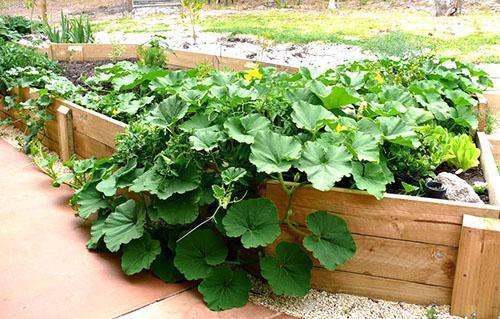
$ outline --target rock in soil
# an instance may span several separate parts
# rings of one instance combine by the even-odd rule
[[[482,203],[482,201],[471,186],[464,180],[456,175],[451,173],[443,172],[437,175],[437,180],[442,183],[446,190],[446,194],[445,195],[447,199],[456,201],[476,203]]]

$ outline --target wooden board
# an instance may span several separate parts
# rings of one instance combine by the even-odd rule
[[[86,61],[109,60],[114,49],[122,50],[121,55],[117,58],[124,59],[137,58],[137,49],[139,46],[135,44],[51,44],[50,48],[45,50],[49,52],[49,57],[55,60],[62,61]],[[193,68],[202,63],[206,63],[213,66],[214,68],[223,70],[226,69],[237,71],[248,69],[248,62],[258,63],[258,65],[275,67],[280,70],[290,72],[297,72],[298,68],[285,65],[261,62],[253,60],[219,56],[182,50],[173,50],[173,52],[169,51],[164,51],[169,59],[168,65],[173,67],[184,68]]]
[[[126,129],[126,124],[94,111],[88,109],[66,100],[56,98],[49,109],[54,114],[59,107],[64,106],[71,110],[73,131],[74,148],[75,152],[79,158],[87,158],[94,157],[101,158],[111,156],[115,150],[115,139],[116,135],[120,134]],[[46,123],[45,133],[47,136],[42,142],[52,150],[60,153],[59,144],[59,131],[57,121],[50,121]],[[39,95],[36,89],[19,88],[14,90],[19,96],[22,101],[31,98],[36,99]],[[24,130],[26,125],[20,122],[16,122],[17,127]],[[10,110],[7,114],[16,119],[16,114]]]
[[[117,135],[122,133],[126,127],[126,124],[107,116],[92,110],[87,109],[81,106],[69,101],[61,99],[56,99],[53,107],[56,108],[63,105],[72,110],[73,116],[73,125],[74,131],[84,134],[104,144],[114,148],[116,143],[115,138]]]
[[[294,196],[292,207],[294,211],[293,219],[301,225],[305,225],[305,220],[308,214],[318,210],[325,210],[337,214],[346,220],[352,232],[366,235],[428,243],[447,245],[457,247],[463,215],[467,213],[473,215],[498,218],[500,210],[497,206],[477,204],[472,204],[402,195],[388,194],[380,201],[365,192],[336,188],[327,192],[318,191],[311,187],[306,186],[299,189]],[[275,203],[281,215],[283,215],[287,204],[287,197],[279,183],[271,181],[266,183],[261,193]]]
[[[493,114],[494,115],[500,115],[500,90],[489,90],[484,93],[484,96],[488,102],[488,108]]]
[[[495,159],[493,155],[492,145],[488,139],[485,133],[481,132],[477,132],[477,144],[481,151],[480,158],[480,163],[483,174],[487,182],[488,194],[491,204],[498,205],[500,204],[500,177]]]
[[[457,254],[457,248],[448,246],[420,243],[415,242],[382,238],[357,234],[352,234],[357,246],[356,256],[336,269],[338,270],[378,277],[401,280],[409,282],[452,288]],[[273,254],[277,244],[281,241],[301,243],[302,237],[288,231],[285,226],[280,237],[271,245],[266,248],[266,253]],[[320,262],[313,258],[314,266],[321,267]]]
[[[466,215],[464,221],[462,230],[453,292],[451,313],[457,315],[464,317],[489,318],[496,318],[500,316],[500,220],[496,219],[478,218],[478,217]]]
[[[366,275],[341,271],[329,271],[323,268],[314,267],[312,274],[312,286],[318,289],[334,292],[353,294],[380,299],[399,301],[403,301],[411,303],[428,305],[429,304],[450,304],[452,289],[450,288],[421,284],[404,281]]]
[[[500,136],[494,135],[488,135],[487,137],[489,142],[491,146],[491,150],[495,163],[500,164]]]

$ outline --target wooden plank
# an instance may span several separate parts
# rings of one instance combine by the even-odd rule
[[[57,108],[58,137],[59,147],[59,154],[62,160],[65,161],[71,158],[74,153],[73,129],[72,122],[72,114],[70,109],[62,105]]]
[[[479,218],[474,216],[465,215],[460,242],[455,279],[451,304],[451,314],[458,315],[463,317],[482,318],[496,318],[500,316],[500,219]]]
[[[192,68],[196,67],[199,63],[206,63],[210,65],[214,66],[214,68],[218,68],[218,64],[217,60],[215,56],[211,55],[180,50],[174,50],[173,55],[171,52],[165,51],[168,58],[168,65],[183,68]]]
[[[86,44],[62,44],[51,44],[52,59],[59,61],[83,61],[83,48]]]
[[[56,99],[54,103],[54,107],[58,107],[62,105],[72,110],[73,124],[74,131],[84,134],[113,148],[115,147],[115,137],[119,134],[123,133],[126,126],[126,124],[117,120],[111,118],[95,111],[87,109],[81,106],[69,101],[61,99]]]
[[[345,219],[353,232],[360,234],[397,239],[409,240],[419,242],[458,246],[459,234],[463,215],[467,213],[473,215],[498,218],[500,210],[498,206],[464,203],[403,195],[387,194],[382,200],[378,200],[365,192],[338,188],[325,192],[318,191],[309,186],[305,186],[296,191],[292,205],[294,213],[293,219],[301,225],[305,225],[305,219],[309,213],[319,210],[326,210],[337,214]],[[268,181],[260,193],[275,203],[281,216],[283,216],[287,203],[287,197],[278,182]]]
[[[39,138],[43,145],[44,145],[50,149],[51,150],[57,152],[59,148],[58,142],[51,139],[45,134],[43,133],[39,133],[37,137]],[[17,121],[13,118],[13,126],[20,130],[20,131],[25,132],[27,131],[26,125],[21,121]],[[0,109],[0,115],[0,119],[11,118],[12,120],[12,116],[4,111]],[[1,108],[2,104],[1,102],[0,104],[0,108]]]
[[[500,90],[489,90],[483,93],[485,97],[488,102],[488,109],[495,115],[500,115]]]
[[[45,126],[43,130],[39,133],[38,137],[45,137],[51,141],[46,143],[49,148],[57,153],[59,151],[58,144],[58,130],[57,121],[52,120],[45,122]],[[5,115],[4,118],[8,116],[13,120],[13,125],[17,128],[25,133],[27,132],[27,128],[24,122],[20,120],[21,116],[20,116],[18,111],[14,109],[5,110],[5,106],[2,102],[0,105],[0,111]],[[57,145],[57,147],[53,148],[54,145]],[[50,112],[53,116],[55,115],[51,112]]]
[[[496,163],[500,163],[500,137],[498,136],[492,135],[488,135],[488,139],[491,146],[491,149],[493,157]]]
[[[353,234],[357,247],[356,255],[350,260],[336,269],[338,270],[367,275],[401,280],[409,282],[452,288],[453,284],[457,254],[457,248],[448,246],[420,243]],[[274,243],[266,248],[266,253],[273,254],[277,244],[281,241],[301,243],[303,238],[290,232],[284,227],[282,234]],[[322,267],[318,261],[310,254],[315,266]]]
[[[477,96],[478,100],[478,131],[483,132],[485,131],[488,106],[488,102],[484,96],[480,94]]]
[[[329,271],[323,268],[313,267],[311,287],[333,292],[344,293],[359,295],[373,298],[406,302],[411,303],[428,305],[429,304],[449,304],[451,300],[451,288],[434,286],[372,276],[368,275],[351,273],[342,271]]]
[[[118,59],[132,59],[137,58],[137,51],[138,45],[134,44],[84,44],[83,47],[83,57],[84,61],[94,61],[109,60],[112,56],[113,50],[119,47],[122,51]]]
[[[484,132],[477,132],[477,143],[479,148],[481,152],[480,157],[480,162],[482,171],[484,176],[487,183],[488,193],[489,199],[491,204],[498,205],[500,204],[500,177],[495,159],[494,158],[492,150],[492,146]]]
[[[75,148],[75,152],[78,158],[89,158],[94,157],[99,158],[110,157],[115,153],[115,149],[92,138],[78,131],[73,131],[73,135]]]

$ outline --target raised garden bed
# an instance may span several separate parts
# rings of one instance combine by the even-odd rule
[[[328,271],[315,262],[312,277],[312,286],[325,290],[364,295],[370,297],[426,304],[431,303],[446,304],[451,303],[453,294],[462,293],[454,290],[455,274],[460,246],[460,236],[464,214],[498,220],[500,212],[498,173],[492,170],[492,154],[483,134],[478,132],[478,145],[481,150],[481,164],[488,186],[490,204],[473,204],[402,195],[387,194],[380,201],[365,192],[338,188],[324,192],[305,186],[296,192],[292,204],[299,227],[305,226],[305,219],[311,211],[322,210],[333,212],[346,219],[358,248],[356,256],[333,272]],[[67,157],[72,149],[81,158],[110,156],[114,152],[115,136],[124,131],[125,124],[62,99],[57,99],[50,109],[58,120],[46,123],[45,145]],[[109,45],[52,45],[47,52],[54,60],[89,61],[106,59],[114,48]],[[201,62],[207,62],[218,68],[243,69],[248,61],[179,52],[170,58],[170,64],[176,67],[192,67]],[[283,217],[287,202],[287,198],[280,185],[274,182],[266,182],[261,189],[261,195],[273,201]],[[136,58],[136,46],[127,46],[122,58]],[[20,90],[19,95],[22,100],[36,97],[36,91]],[[277,240],[297,241],[295,235],[286,232]],[[2,111],[3,115],[16,116],[10,111]],[[269,252],[273,251],[276,242],[267,248]],[[21,128],[23,123],[16,122]]]

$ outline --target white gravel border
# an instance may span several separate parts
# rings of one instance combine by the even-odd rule
[[[253,286],[250,298],[251,302],[271,309],[275,311],[306,319],[364,319],[368,318],[393,319],[419,319],[423,318],[436,319],[456,319],[461,318],[450,315],[450,305],[430,306],[418,305],[401,302],[395,302],[338,293],[333,293],[312,289],[304,298],[279,296],[274,295],[268,286],[257,279],[253,279]],[[435,311],[435,317],[427,316],[426,313],[433,307]]]

